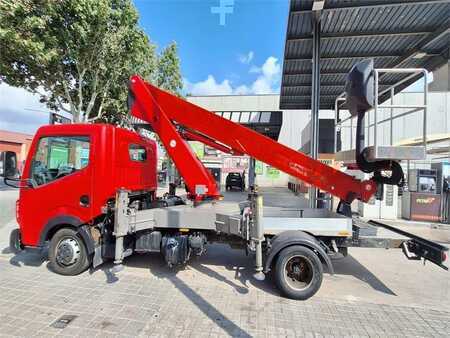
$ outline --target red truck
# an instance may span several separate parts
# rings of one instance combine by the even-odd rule
[[[6,183],[15,180],[20,189],[20,196],[17,202],[17,220],[20,227],[12,232],[10,245],[14,250],[35,249],[47,252],[51,268],[59,274],[70,275],[79,274],[92,265],[97,266],[112,258],[118,271],[123,259],[133,253],[161,252],[169,266],[187,263],[190,256],[204,254],[206,242],[224,242],[255,253],[255,278],[264,279],[264,273],[274,270],[276,285],[285,296],[297,299],[307,299],[316,293],[322,283],[323,265],[333,274],[333,268],[330,258],[346,255],[348,246],[402,248],[409,259],[423,258],[445,268],[446,248],[438,244],[377,222],[371,222],[372,226],[384,227],[408,237],[404,240],[363,238],[352,221],[348,205],[355,199],[368,201],[382,181],[378,172],[369,181],[359,181],[253,131],[216,115],[159,89],[134,76],[130,82],[130,109],[133,116],[147,123],[158,136],[185,181],[188,193],[187,200],[171,194],[157,197],[156,143],[134,131],[104,124],[77,124],[44,126],[38,130],[33,140],[21,178],[13,179],[16,169],[14,154],[4,153],[1,161]],[[334,195],[342,200],[337,214],[323,209],[303,210],[300,216],[263,209],[262,198],[253,187],[248,200],[239,204],[220,202],[221,195],[213,177],[189,148],[186,138],[201,141],[224,152],[250,155]],[[364,87],[365,80],[356,84]]]

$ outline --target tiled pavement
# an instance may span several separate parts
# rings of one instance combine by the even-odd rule
[[[405,336],[440,337],[450,336],[450,313],[437,309],[380,304],[333,299],[317,296],[305,302],[295,301],[281,298],[273,288],[256,287],[239,277],[239,271],[235,271],[235,278],[230,278],[216,269],[200,262],[180,271],[167,270],[157,255],[134,258],[130,259],[124,271],[114,276],[106,267],[74,277],[59,276],[49,271],[45,263],[35,258],[17,256],[10,259],[5,255],[0,255],[0,336],[96,336],[105,337],[109,336],[208,337],[224,336],[303,337],[359,336],[364,337],[401,337]],[[74,315],[78,317],[63,329],[53,328],[50,324],[63,315]]]

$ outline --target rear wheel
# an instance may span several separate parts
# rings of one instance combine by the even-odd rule
[[[90,257],[88,256],[86,247],[82,239],[75,230],[68,228],[64,228],[59,230],[58,230],[52,238],[50,243],[49,254],[50,267],[55,272],[62,275],[76,275],[86,270],[90,264]]]
[[[279,253],[275,268],[275,279],[277,286],[283,295],[292,299],[305,300],[313,296],[319,289],[321,285],[323,276],[323,269],[321,261],[315,253],[308,248],[301,246],[292,246],[286,248]]]

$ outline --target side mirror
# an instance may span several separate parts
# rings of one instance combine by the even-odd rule
[[[15,152],[9,151],[5,151],[0,153],[0,176],[2,176],[6,178],[10,178],[8,177],[14,178],[18,172],[17,167],[17,157]]]
[[[374,91],[375,81],[373,73],[374,65],[372,58],[367,60],[364,60],[354,65],[347,76],[345,88],[346,96],[346,104],[352,116],[355,116],[359,113],[364,113],[375,105]]]

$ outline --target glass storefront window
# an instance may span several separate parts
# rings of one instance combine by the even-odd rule
[[[261,113],[259,112],[251,112],[250,119],[250,123],[258,123],[260,118]]]
[[[271,112],[262,112],[261,114],[260,123],[269,123],[270,121]]]
[[[241,115],[240,119],[240,123],[248,123],[249,121],[250,116],[250,112],[242,112]]]
[[[238,112],[232,112],[231,119],[231,121],[235,122],[239,122],[240,114],[242,113]]]

